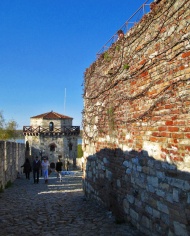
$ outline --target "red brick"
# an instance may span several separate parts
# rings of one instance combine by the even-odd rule
[[[190,56],[190,51],[187,52],[182,54],[182,58],[185,58]]]
[[[151,135],[150,140],[152,142],[156,142],[160,143],[158,142],[162,143],[166,143],[167,142],[167,138],[163,137],[152,137]]]
[[[183,158],[178,157],[174,157],[173,160],[176,161],[182,162],[183,160]]]
[[[161,132],[161,136],[164,137],[168,137],[169,139],[171,134],[167,132]]]
[[[160,33],[162,33],[166,32],[167,28],[166,30],[166,27],[163,27],[160,29]]]
[[[185,68],[186,67],[183,66],[179,67],[179,70],[184,70]]]
[[[167,129],[167,127],[165,126],[161,127],[158,127],[158,131],[166,131]]]
[[[179,130],[179,128],[177,127],[168,127],[168,131],[173,132],[178,132]]]
[[[154,137],[150,137],[150,141],[153,142],[158,142],[158,138]]]
[[[132,81],[131,84],[131,86],[136,84],[136,81]]]
[[[151,96],[157,94],[157,90],[153,90],[148,92],[148,96]]]
[[[172,104],[166,104],[165,107],[165,109],[170,109],[174,107],[174,105]]]
[[[165,153],[161,153],[160,157],[165,160],[166,158],[166,154]]]
[[[185,132],[185,137],[190,139],[190,133],[186,134]]]
[[[139,64],[142,65],[146,63],[146,59],[143,59],[142,62],[141,60]]]
[[[166,121],[165,124],[165,125],[169,126],[173,125],[173,121],[169,120],[170,121]]]
[[[173,139],[173,141],[175,144],[179,143],[178,139]]]
[[[190,146],[185,146],[185,149],[189,151],[190,151]]]
[[[177,121],[179,120],[175,121],[174,120],[173,125],[180,126],[184,126],[185,125],[185,121]]]
[[[182,139],[184,138],[184,134],[182,133],[171,133],[171,138]]]
[[[160,132],[154,132],[153,131],[152,136],[160,137]]]
[[[142,75],[139,76],[144,77],[148,75],[148,71],[146,71],[140,74]]]
[[[179,116],[175,115],[171,117],[172,120],[176,120],[178,117]]]
[[[138,45],[140,46],[137,46],[135,50],[138,51],[142,48],[142,45]]]

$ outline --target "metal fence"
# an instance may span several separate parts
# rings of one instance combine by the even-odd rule
[[[138,23],[143,16],[149,12],[150,12],[150,3],[154,1],[152,0],[146,0],[144,4],[126,21],[118,30],[122,30],[124,33],[125,34],[137,23]],[[104,45],[98,52],[96,55],[98,59],[99,56],[110,48],[112,44],[116,42],[118,38],[117,31]]]

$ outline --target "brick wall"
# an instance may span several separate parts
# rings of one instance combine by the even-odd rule
[[[21,165],[23,165],[25,160],[25,144],[24,144],[13,142],[0,141],[0,188],[4,189],[6,185],[9,181],[12,182],[17,178],[18,171],[20,174],[21,172]]]
[[[111,46],[111,48],[100,56],[85,72],[84,86],[83,147],[86,164],[86,170],[84,174],[84,192],[90,198],[95,198],[108,207],[115,215],[118,220],[129,220],[139,229],[148,235],[190,235],[190,197],[189,193],[190,187],[190,93],[190,2],[186,0],[163,0],[156,4],[151,4],[151,12],[143,17],[140,22],[128,32],[123,40],[119,40]]]

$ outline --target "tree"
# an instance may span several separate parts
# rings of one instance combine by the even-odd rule
[[[10,120],[10,121],[6,123],[4,118],[3,115],[2,111],[0,111],[0,139],[2,140],[15,139],[16,137],[16,131],[17,125],[16,121],[12,120]]]
[[[84,155],[83,154],[82,145],[80,144],[78,144],[77,149],[77,157],[80,158]]]

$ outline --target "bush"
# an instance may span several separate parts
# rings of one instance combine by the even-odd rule
[[[77,158],[81,158],[83,155],[82,145],[80,144],[78,144],[77,149]]]

